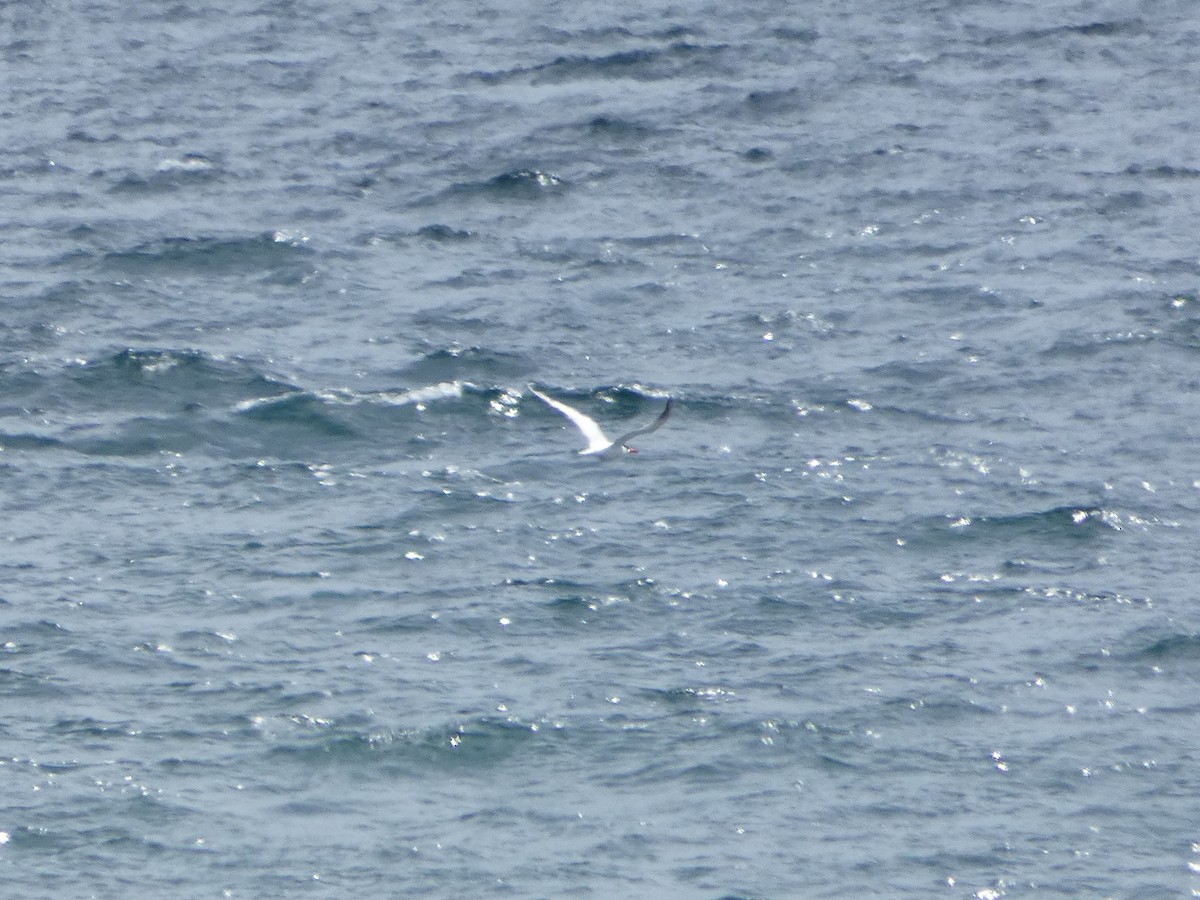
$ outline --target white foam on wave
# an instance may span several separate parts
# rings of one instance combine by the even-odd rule
[[[328,388],[315,391],[310,394],[325,403],[353,406],[363,403],[376,403],[392,406],[416,405],[420,407],[429,402],[440,400],[462,398],[464,383],[455,381],[438,383],[405,391],[360,392],[347,388]],[[234,410],[240,413],[285,402],[310,393],[303,390],[296,390],[278,394],[246,399],[234,404]]]
[[[317,392],[317,396],[323,400],[350,405],[362,403],[379,403],[393,406],[418,405],[437,400],[462,398],[464,386],[462,382],[455,381],[438,383],[403,391],[357,392],[347,388],[329,389]]]
[[[207,172],[213,169],[213,163],[204,156],[197,154],[185,154],[180,157],[166,158],[160,161],[157,167],[157,172],[164,173],[180,172],[187,173]]]

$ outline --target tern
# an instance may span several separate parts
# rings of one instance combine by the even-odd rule
[[[673,401],[668,397],[665,409],[656,419],[649,424],[631,431],[614,440],[608,438],[595,420],[571,406],[548,396],[529,385],[530,391],[548,405],[564,415],[579,429],[588,443],[587,447],[577,452],[581,455],[609,458],[624,453],[638,453],[637,449],[629,445],[628,441],[635,437],[655,431],[666,422],[672,410]]]

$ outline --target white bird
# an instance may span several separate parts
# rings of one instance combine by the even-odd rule
[[[653,422],[629,432],[615,440],[608,439],[596,421],[573,407],[545,395],[529,384],[530,391],[541,400],[568,418],[581,432],[587,441],[587,447],[579,451],[579,455],[594,455],[607,458],[618,455],[623,452],[634,453],[639,452],[627,443],[632,438],[655,431],[666,422],[672,410],[673,401],[668,397],[665,409]]]

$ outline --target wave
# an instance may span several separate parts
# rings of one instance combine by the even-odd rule
[[[639,142],[644,141],[652,135],[657,133],[658,129],[630,119],[606,115],[598,115],[587,121],[585,126],[587,133],[594,138],[616,142],[635,141]]]
[[[1179,632],[1160,636],[1132,652],[1131,657],[1137,661],[1146,661],[1157,665],[1166,662],[1191,665],[1200,664],[1200,634]]]
[[[433,350],[402,368],[397,374],[404,381],[420,384],[461,381],[485,385],[495,385],[510,379],[527,380],[536,369],[536,362],[521,354],[494,350],[478,346],[452,346]]]
[[[0,412],[0,444],[8,449],[30,451],[66,449],[91,455],[132,456],[206,448],[220,455],[299,453],[303,457],[329,440],[372,439],[380,431],[395,428],[412,430],[408,420],[378,415],[378,411],[401,408],[422,412],[428,405],[470,397],[473,407],[502,412],[508,402],[503,388],[479,387],[453,375],[471,368],[486,376],[491,357],[454,350],[435,351],[412,365],[402,380],[416,386],[363,391],[340,387],[306,388],[269,373],[251,361],[190,350],[128,348],[94,359],[61,363],[55,368],[6,367],[0,370],[0,387],[12,403]]]
[[[455,183],[433,199],[478,200],[493,202],[526,202],[540,200],[567,190],[571,184],[556,174],[536,169],[520,169],[502,173],[481,181]]]
[[[1129,517],[1113,510],[1091,506],[1068,506],[1022,513],[996,516],[963,516],[947,515],[941,521],[940,528],[948,528],[958,537],[968,539],[1000,539],[1017,537],[1074,540],[1090,540],[1102,534],[1123,530]]]
[[[106,269],[126,275],[162,277],[171,273],[190,274],[216,274],[257,275],[270,283],[297,284],[311,273],[313,252],[303,234],[286,231],[276,231],[243,237],[173,237],[146,242],[127,249],[110,251],[102,255],[101,263]]]
[[[1048,348],[1039,354],[1044,357],[1056,360],[1061,358],[1076,359],[1095,356],[1133,345],[1145,344],[1158,340],[1161,336],[1161,331],[1155,327],[1150,329],[1127,329],[1104,331],[1077,330],[1067,333],[1060,337]]]
[[[1016,45],[1023,46],[1042,41],[1058,41],[1061,37],[1100,38],[1111,38],[1126,35],[1138,35],[1145,32],[1146,26],[1142,19],[1134,18],[1124,20],[1102,21],[1080,24],[1071,24],[1021,30],[988,35],[981,40],[982,46],[1005,45]]]
[[[154,172],[148,175],[137,172],[129,172],[118,178],[109,189],[111,194],[149,195],[173,192],[194,184],[201,185],[210,184],[224,177],[226,170],[216,161],[200,153],[185,153],[178,156],[164,157],[157,165]],[[78,140],[96,140],[81,133]]]
[[[370,231],[360,235],[354,241],[355,246],[368,248],[383,245],[405,248],[416,242],[423,242],[429,245],[457,245],[477,239],[478,233],[469,230],[457,228],[441,223],[433,222],[414,229],[379,231]]]
[[[627,49],[601,55],[582,54],[558,57],[547,63],[492,72],[478,70],[470,76],[486,84],[493,85],[516,80],[528,80],[536,84],[598,79],[631,79],[641,81],[651,81],[677,77],[691,70],[703,70],[716,65],[729,46],[724,44],[703,45],[680,40],[665,46]]]
[[[454,346],[435,348],[387,375],[392,383],[369,389],[336,385],[306,386],[271,372],[261,361],[211,354],[196,349],[126,348],[90,359],[0,366],[0,391],[9,401],[0,407],[0,446],[23,451],[64,450],[100,456],[123,456],[200,451],[223,458],[309,459],[327,454],[330,441],[387,447],[390,454],[425,453],[438,442],[472,445],[482,427],[519,416],[523,385],[536,376],[536,362],[520,354],[480,347]],[[654,391],[636,383],[560,392],[566,397],[599,397],[613,404],[615,411],[633,414]]]
[[[915,517],[902,529],[906,546],[942,553],[954,551],[956,547],[976,555],[982,544],[990,552],[1002,554],[1005,567],[1015,574],[1047,570],[1044,560],[1066,558],[1073,562],[1051,569],[1062,573],[1075,570],[1088,558],[1069,548],[1083,544],[1116,540],[1122,531],[1144,523],[1137,515],[1108,508],[1089,505],[1065,505],[1042,510],[997,515],[962,513]]]
[[[547,738],[560,737],[566,726],[555,721],[523,721],[514,716],[476,716],[460,722],[413,728],[380,728],[362,717],[351,717],[344,722],[305,715],[291,715],[260,726],[266,738],[274,743],[273,753],[276,757],[305,765],[324,764],[376,764],[381,766],[439,770],[489,770],[535,744],[542,748]]]
[[[46,399],[65,400],[72,409],[109,409],[169,411],[173,408],[205,407],[226,397],[247,392],[262,394],[286,392],[292,386],[260,371],[249,361],[210,354],[192,349],[125,348],[107,356],[67,365],[62,374],[49,373],[46,384]]]
[[[1131,164],[1125,169],[1123,174],[1139,177],[1149,177],[1173,180],[1192,180],[1200,178],[1200,169],[1184,166],[1175,166],[1166,164],[1143,166],[1139,164]]]

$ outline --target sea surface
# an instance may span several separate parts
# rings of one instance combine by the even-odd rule
[[[1200,22],[1194,1],[571,2],[0,2],[0,878],[5,896],[28,898],[512,897],[517,898],[1160,898],[1200,894],[1200,226]],[[531,384],[623,434],[675,404],[671,420],[620,460],[580,458],[581,434],[528,390]]]

